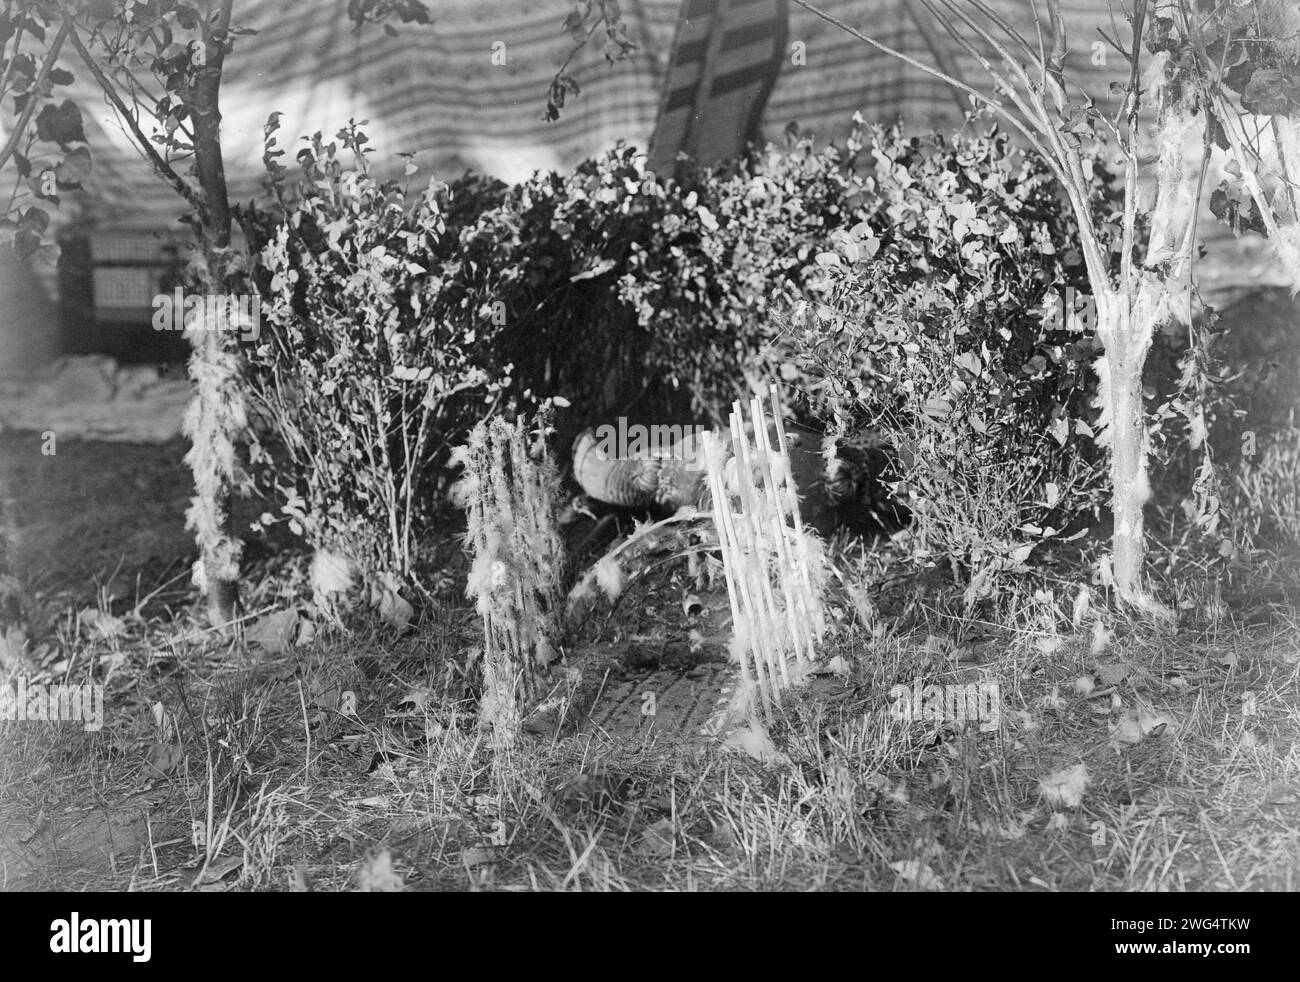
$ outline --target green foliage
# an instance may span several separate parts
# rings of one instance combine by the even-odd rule
[[[263,213],[259,225],[275,232],[262,250],[259,274],[264,298],[262,341],[248,356],[250,390],[275,438],[266,446],[254,441],[249,454],[255,477],[284,497],[282,519],[316,546],[340,552],[369,570],[411,576],[418,533],[427,527],[441,466],[450,451],[450,436],[464,432],[476,417],[500,409],[510,381],[508,365],[498,365],[493,348],[498,330],[488,301],[505,269],[483,266],[464,254],[445,217],[453,191],[435,180],[420,194],[395,181],[377,181],[369,172],[364,135],[352,124],[328,144],[317,133],[298,157],[301,175],[291,204],[281,182],[274,184],[283,221],[276,225]],[[276,157],[274,119],[267,125],[267,157]]]
[[[0,126],[0,168],[9,187],[6,203],[0,207],[0,247],[11,248],[20,260],[34,262],[51,271],[59,256],[58,246],[50,239],[50,213],[46,206],[59,207],[61,193],[81,189],[91,170],[91,153],[87,147],[81,112],[76,104],[59,93],[75,80],[72,73],[57,64],[68,32],[53,4],[31,0],[14,0],[0,9],[0,101],[6,108]]]
[[[356,162],[345,168],[338,147],[317,137],[298,155],[302,173],[293,199],[286,192],[271,120],[267,158],[279,204],[252,222],[267,237],[260,276],[268,300],[263,341],[252,359],[252,385],[288,452],[272,459],[256,446],[263,482],[285,489],[287,516],[316,543],[409,574],[412,545],[431,513],[449,446],[462,442],[473,421],[498,411],[527,410],[562,395],[585,420],[621,409],[656,385],[688,397],[693,415],[719,420],[755,379],[777,373],[801,395],[804,408],[850,432],[870,424],[906,463],[911,506],[947,521],[937,510],[980,487],[974,468],[1006,478],[1005,460],[1016,460],[1020,483],[999,490],[999,500],[1015,502],[990,541],[1008,555],[1083,516],[1098,500],[1090,435],[1093,343],[1086,305],[1063,317],[1059,299],[1084,283],[1070,220],[1050,176],[994,135],[948,144],[858,122],[844,151],[795,136],[783,151],[770,147],[724,169],[689,174],[681,183],[660,183],[633,149],[620,146],[564,175],[540,174],[512,188],[468,176],[450,187],[433,181],[422,193],[370,176],[364,136],[354,124],[338,136]],[[981,565],[973,544],[991,530],[966,517],[960,531],[931,535],[927,549]],[[1097,169],[1098,208],[1110,206]]]
[[[427,5],[419,0],[348,0],[347,13],[349,18],[356,26],[358,30],[366,23],[382,23],[386,33],[393,37],[397,32],[388,21],[392,17],[405,24],[412,23],[423,25],[432,24],[432,16]]]
[[[828,247],[831,235],[854,225],[864,212],[869,185],[852,170],[853,152],[846,158],[835,146],[816,149],[811,137],[794,138],[785,150],[770,146],[729,168],[694,173],[656,198],[656,217],[645,234],[631,242],[626,271],[620,279],[620,295],[636,312],[638,323],[652,338],[671,383],[689,390],[695,413],[724,421],[733,399],[749,395],[751,379],[780,370],[786,356],[772,315],[803,296],[818,273],[813,257]],[[799,377],[786,365],[784,377],[793,381]]]
[[[912,511],[915,558],[928,562],[945,559],[966,576],[971,602],[995,590],[998,573],[1019,571],[1034,545],[1064,531],[1079,532],[1101,502],[1099,455],[1093,441],[1096,381],[1089,364],[1099,354],[1080,256],[1072,216],[1046,166],[1016,150],[999,133],[977,138],[905,138],[898,129],[857,127],[849,151],[869,151],[871,161],[852,226],[833,230],[806,286],[810,301],[796,305],[790,321],[791,347],[814,409],[845,433],[867,428],[896,450],[895,492]],[[1105,172],[1093,163],[1095,204],[1103,223],[1114,206]]]
[[[569,64],[603,26],[602,51],[607,62],[612,63],[630,58],[638,47],[630,40],[619,0],[576,0],[563,23],[563,29],[572,38],[573,46],[549,84],[545,110],[542,119],[549,122],[559,118],[569,96],[578,97],[582,87],[568,72]]]

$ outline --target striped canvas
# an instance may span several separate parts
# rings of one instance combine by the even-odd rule
[[[791,121],[822,141],[843,139],[854,111],[883,122],[904,115],[911,131],[950,131],[960,123],[959,104],[949,87],[860,42],[787,0],[625,0],[624,17],[637,50],[630,60],[610,65],[593,44],[567,69],[583,86],[556,123],[542,121],[547,84],[573,46],[562,26],[567,6],[558,0],[438,0],[432,26],[403,25],[395,37],[373,28],[357,33],[346,19],[346,0],[264,0],[235,6],[243,23],[259,32],[239,39],[227,65],[223,96],[226,168],[234,201],[246,201],[261,191],[261,126],[272,109],[282,111],[282,145],[295,150],[295,136],[318,129],[331,134],[351,117],[369,120],[374,168],[383,176],[401,175],[400,151],[420,151],[418,182],[433,174],[449,180],[469,167],[516,181],[537,169],[568,168],[621,138],[644,147],[654,138],[655,161],[671,160],[678,149],[691,148],[705,160],[730,152],[746,139],[776,140]],[[183,207],[125,142],[111,109],[79,71],[76,93],[97,160],[83,214],[102,231],[174,229]],[[929,38],[918,27],[910,0],[819,0],[825,12],[923,62],[934,64],[936,43],[954,69],[976,88],[988,88],[981,68],[936,28]],[[1066,69],[1104,109],[1111,106],[1108,84],[1125,76],[1123,61],[1112,50],[1099,65],[1093,47],[1099,27],[1111,31],[1111,0],[1068,0],[1063,4],[1072,45]],[[1233,253],[1228,278],[1269,278],[1264,246],[1225,242],[1222,228],[1206,221],[1202,230]],[[1034,37],[1033,7],[1024,0],[990,0],[991,6],[1028,37]],[[753,120],[766,56],[776,53],[779,68],[758,125]],[[707,22],[720,11],[726,19],[710,63]],[[697,121],[698,73],[710,71],[704,123]],[[780,8],[788,8],[785,37],[773,22]],[[493,64],[493,46],[500,41],[506,54],[504,64]],[[804,55],[801,65],[790,55],[797,44]]]

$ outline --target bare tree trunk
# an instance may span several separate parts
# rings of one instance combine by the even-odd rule
[[[185,458],[194,476],[195,494],[186,517],[187,527],[194,532],[200,555],[194,569],[194,582],[207,596],[210,619],[215,626],[227,627],[237,616],[240,542],[234,534],[231,506],[238,465],[239,437],[247,424],[238,353],[231,325],[206,304],[204,313],[188,320],[186,336],[193,348],[188,371],[196,389],[185,416],[184,431],[192,445]],[[202,19],[202,45],[191,85],[181,94],[191,112],[197,191],[159,153],[116,86],[66,19],[60,39],[66,36],[124,123],[129,136],[160,177],[190,205],[199,248],[198,285],[202,298],[225,294],[229,287],[232,212],[228,200],[221,145],[219,99],[233,0],[223,0],[215,15]]]
[[[1146,595],[1141,578],[1145,553],[1143,508],[1151,492],[1147,472],[1147,444],[1141,372],[1151,340],[1152,323],[1141,323],[1145,304],[1131,304],[1130,297],[1110,292],[1097,298],[1098,332],[1105,350],[1096,366],[1100,387],[1097,401],[1102,408],[1103,442],[1109,443],[1113,517],[1112,566],[1115,587],[1122,600],[1137,602]]]
[[[1131,159],[1126,171],[1125,234],[1119,284],[1097,299],[1097,333],[1105,352],[1096,366],[1100,382],[1097,402],[1102,409],[1102,442],[1110,445],[1113,519],[1112,570],[1116,592],[1122,600],[1151,614],[1169,615],[1147,591],[1142,577],[1146,548],[1143,509],[1151,494],[1147,466],[1149,449],[1143,391],[1143,370],[1156,328],[1172,318],[1191,324],[1190,283],[1185,298],[1186,307],[1173,308],[1181,277],[1187,274],[1195,252],[1197,208],[1208,150],[1204,119],[1186,101],[1162,106],[1157,134],[1156,198],[1150,213],[1151,232],[1142,266],[1133,261],[1136,224],[1137,167]]]
[[[224,628],[237,617],[240,543],[234,532],[232,508],[239,433],[246,427],[246,416],[239,370],[239,356],[232,324],[206,324],[187,333],[193,348],[188,371],[197,388],[186,418],[186,432],[193,444],[186,458],[194,475],[196,494],[186,519],[195,534],[201,552],[194,579],[206,594],[211,624]],[[222,156],[219,102],[221,79],[233,0],[225,0],[205,33],[206,63],[197,73],[193,91],[195,166],[203,201],[198,231],[204,261],[200,286],[206,296],[227,292],[231,236],[231,217]]]

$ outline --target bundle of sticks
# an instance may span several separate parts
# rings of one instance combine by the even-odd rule
[[[712,515],[719,539],[734,628],[733,651],[740,662],[744,689],[756,692],[764,715],[781,703],[781,693],[800,681],[814,658],[814,646],[826,627],[819,576],[820,548],[801,521],[798,491],[791,476],[789,451],[777,384],[771,384],[771,423],[758,396],[750,400],[748,426],[741,402],[735,402],[730,416],[731,446],[715,434],[704,434],[707,479],[712,501]]]

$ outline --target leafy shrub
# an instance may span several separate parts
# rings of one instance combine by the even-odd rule
[[[789,160],[771,150],[762,176],[698,174],[699,190],[659,183],[636,151],[622,145],[564,175],[540,174],[512,188],[471,175],[448,186],[432,181],[422,193],[370,176],[365,135],[352,124],[328,144],[318,133],[298,155],[300,175],[290,190],[273,119],[267,126],[266,160],[275,202],[252,217],[264,236],[257,275],[265,299],[262,341],[249,358],[249,385],[272,439],[252,445],[253,471],[265,489],[280,491],[283,519],[312,544],[408,581],[444,479],[447,453],[483,415],[536,409],[554,392],[577,405],[565,423],[570,435],[595,416],[619,411],[647,392],[659,392],[655,410],[722,417],[730,400],[742,394],[772,332],[764,311],[770,296],[797,293],[793,285],[851,184],[832,149],[814,155],[809,140],[798,144]]]
[[[719,420],[756,380],[776,372],[803,396],[804,407],[847,433],[871,425],[898,453],[900,490],[919,513],[918,552],[982,566],[978,542],[1010,555],[1096,506],[1097,484],[1090,439],[1093,343],[1086,318],[1062,317],[1055,298],[1086,280],[1070,248],[1074,230],[1050,175],[995,135],[956,141],[906,139],[897,128],[868,127],[859,119],[843,151],[802,138],[666,184],[644,169],[644,157],[622,144],[565,175],[539,174],[514,187],[469,176],[449,186],[432,181],[422,193],[370,176],[365,136],[353,125],[338,134],[344,151],[316,136],[298,156],[302,176],[290,195],[270,124],[266,157],[277,205],[260,217],[267,238],[258,274],[267,298],[263,341],[251,359],[252,387],[283,448],[253,447],[263,483],[283,490],[286,516],[310,541],[405,578],[443,482],[447,452],[482,416],[535,409],[555,394],[574,404],[556,423],[562,439],[599,416],[654,404],[657,422],[674,412]],[[969,495],[997,495],[999,518],[990,519],[970,500]],[[1098,207],[1110,206],[1098,168]],[[1005,482],[995,491],[978,473]]]
[[[794,135],[785,149],[770,145],[727,167],[690,173],[661,196],[658,218],[646,235],[633,243],[619,286],[621,297],[636,310],[638,324],[653,337],[662,356],[654,363],[670,373],[674,384],[687,387],[697,414],[725,421],[733,399],[751,394],[756,380],[783,369],[787,381],[799,379],[787,364],[773,315],[803,295],[816,271],[812,258],[827,247],[831,233],[851,227],[863,214],[870,187],[853,169],[854,159],[833,146],[816,149],[811,138]]]
[[[368,571],[411,577],[418,541],[427,527],[440,471],[455,438],[479,412],[488,412],[508,400],[509,366],[499,364],[492,349],[496,326],[480,299],[490,294],[497,271],[483,268],[473,291],[447,284],[463,270],[455,256],[459,242],[445,220],[452,191],[434,181],[417,196],[395,181],[379,182],[369,174],[364,135],[353,125],[339,133],[339,143],[325,143],[318,133],[298,155],[301,173],[292,202],[284,186],[284,169],[277,169],[273,118],[267,129],[267,154],[282,220],[264,222],[270,238],[261,251],[263,333],[248,360],[253,400],[274,437],[267,445],[254,441],[249,456],[256,477],[281,492],[283,514],[262,521],[285,520],[312,545],[344,555]]]
[[[995,132],[978,138],[907,138],[896,128],[857,126],[849,143],[849,153],[870,152],[871,166],[853,227],[835,230],[815,260],[820,275],[808,278],[809,302],[797,304],[789,321],[791,347],[814,408],[843,433],[869,429],[895,449],[894,488],[913,513],[914,555],[924,561],[946,558],[966,574],[971,602],[994,590],[998,573],[1020,570],[1034,545],[1090,518],[1100,505],[1101,471],[1092,438],[1098,410],[1092,406],[1096,383],[1088,365],[1098,352],[1088,314],[1085,277],[1068,208],[1048,169]],[[1098,208],[1112,208],[1102,168],[1094,166]]]

